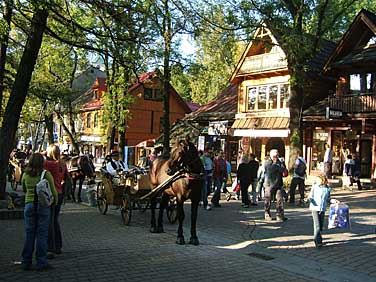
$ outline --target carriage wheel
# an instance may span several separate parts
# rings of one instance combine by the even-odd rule
[[[132,211],[132,205],[130,197],[130,195],[126,193],[123,197],[121,210],[121,214],[124,226],[125,225],[129,225],[130,223]]]
[[[177,203],[176,198],[173,198],[169,200],[168,205],[166,209],[166,213],[168,220],[171,224],[175,223],[177,220]]]
[[[107,213],[108,207],[107,199],[106,198],[104,185],[101,181],[97,186],[97,205],[100,213],[104,215]]]
[[[17,189],[17,184],[18,184],[16,180],[15,171],[13,171],[13,174],[12,172],[10,182],[12,190],[16,191]]]

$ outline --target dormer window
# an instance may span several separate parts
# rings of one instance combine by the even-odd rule
[[[99,94],[97,89],[93,91],[93,99],[97,99],[98,101],[99,97]]]
[[[161,89],[155,88],[146,88],[145,86],[144,91],[144,99],[147,100],[159,101],[163,101],[163,94]]]

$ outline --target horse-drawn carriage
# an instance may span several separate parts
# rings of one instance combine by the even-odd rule
[[[9,170],[8,178],[10,183],[13,190],[16,190],[18,184],[21,184],[21,180],[23,172],[26,166],[27,155],[25,152],[19,151],[14,153],[10,159],[8,168]]]
[[[97,189],[96,193],[97,199],[97,205],[100,213],[104,215],[107,213],[109,204],[119,206],[123,222],[126,226],[130,224],[132,214],[132,210],[137,210],[144,211],[150,206],[150,199],[149,195],[152,195],[152,186],[149,175],[142,169],[135,167],[129,171],[123,172],[119,172],[118,176],[115,177],[110,175],[105,169],[101,169],[101,180],[97,185]],[[168,203],[167,212],[167,216],[170,223],[174,223],[177,219],[176,205],[176,201],[173,197]]]

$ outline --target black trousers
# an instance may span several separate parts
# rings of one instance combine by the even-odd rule
[[[295,177],[294,177],[291,182],[289,193],[290,193],[290,197],[289,201],[290,203],[294,203],[295,201],[295,192],[297,185],[299,190],[300,196],[300,200],[302,201],[304,200],[305,186],[305,180],[301,178]]]
[[[283,217],[284,215],[283,201],[284,199],[282,193],[281,188],[274,188],[266,186],[265,188],[264,203],[264,207],[265,213],[270,215],[271,203],[271,197],[275,192],[276,198],[276,212],[277,216],[279,216]]]

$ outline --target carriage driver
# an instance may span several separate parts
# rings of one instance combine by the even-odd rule
[[[106,170],[113,176],[117,176],[118,172],[127,171],[128,171],[128,168],[126,164],[121,160],[119,160],[119,157],[120,155],[118,151],[113,151],[110,156],[111,156],[106,165]]]

